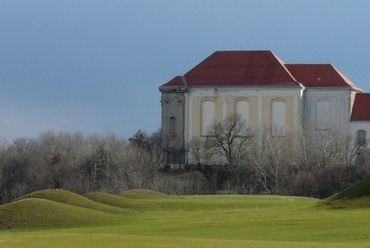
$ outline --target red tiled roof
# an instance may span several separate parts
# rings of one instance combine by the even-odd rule
[[[370,93],[358,93],[355,95],[355,99],[352,111],[351,120],[352,121],[370,121]]]
[[[298,86],[300,82],[306,87],[351,87],[357,89],[356,85],[347,78],[334,67],[329,64],[286,64],[271,51],[216,51],[188,72],[183,76],[177,76],[162,86],[252,86]]]
[[[183,86],[183,85],[182,77],[181,76],[177,76],[175,77],[163,86]]]
[[[270,51],[219,51],[214,53],[184,75],[189,86],[206,86],[221,85],[225,86],[248,85],[266,86],[269,85],[279,86],[294,85],[299,85],[286,69],[281,60]]]
[[[294,79],[288,70],[284,67],[284,63],[274,54],[270,51],[217,51],[196,66],[184,75],[184,79],[188,86],[239,86],[243,85],[248,86],[299,86],[298,82]],[[176,77],[162,86],[172,86],[179,85],[181,80]]]
[[[329,64],[285,64],[286,68],[291,72],[295,79],[302,83],[306,87],[336,87],[349,86],[353,88],[357,88],[358,87],[336,69],[336,68]]]

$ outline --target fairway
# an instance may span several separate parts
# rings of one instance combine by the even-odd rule
[[[75,208],[78,215],[83,210],[86,218],[92,218],[96,215],[102,222],[93,221],[80,223],[59,228],[51,227],[49,221],[47,227],[4,230],[0,231],[0,247],[7,247],[166,247],[370,247],[370,210],[366,208],[340,210],[317,207],[317,199],[300,197],[274,196],[226,195],[194,196],[177,196],[159,195],[142,197],[126,195],[117,196],[100,193],[85,195],[86,201],[94,201],[97,205],[92,204],[80,206],[74,202],[74,206],[68,205],[68,211]],[[119,208],[126,211],[118,211],[112,208]],[[63,203],[53,202],[56,204],[67,205]]]

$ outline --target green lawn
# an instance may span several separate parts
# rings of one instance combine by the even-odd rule
[[[52,201],[51,209],[57,209],[66,213],[72,211],[71,220],[66,219],[64,226],[59,224],[57,229],[50,224],[53,215],[50,209],[45,210],[46,215],[45,225],[38,223],[38,228],[32,228],[28,217],[19,217],[19,223],[28,223],[26,228],[4,230],[0,231],[0,247],[164,247],[370,247],[370,208],[344,209],[331,209],[317,206],[318,200],[310,198],[275,196],[224,195],[202,196],[187,196],[173,197],[156,195],[152,198],[144,192],[144,197],[115,196],[101,193],[89,194],[81,202],[85,204],[77,204],[78,197],[73,196],[73,205],[69,205],[68,201],[41,195],[36,196],[49,204]],[[4,216],[11,212],[12,205],[0,206],[0,223],[5,220]],[[72,219],[83,215],[84,221]],[[26,198],[16,202],[21,202],[31,199]],[[121,212],[115,208],[126,209]],[[93,200],[96,204],[89,202]]]

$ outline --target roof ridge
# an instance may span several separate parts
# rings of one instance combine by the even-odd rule
[[[341,87],[345,86],[355,90],[363,91],[359,88],[350,80],[342,73],[331,64],[286,64],[286,66],[291,73],[301,82],[307,87]]]
[[[299,82],[286,67],[285,64],[286,64],[281,58],[277,56],[274,52],[270,51],[271,53],[277,60],[282,66],[285,70],[290,76],[298,85],[302,87],[302,86]]]
[[[339,74],[348,85],[355,89],[357,89],[362,91],[363,90],[359,88],[350,80],[343,74],[338,70],[337,69],[335,66],[331,65],[335,71]]]
[[[258,50],[218,50],[213,53],[222,52],[272,52],[271,50],[265,49],[260,49],[262,50],[256,49]]]
[[[285,65],[290,66],[298,65],[296,66],[309,65],[322,65],[333,66],[332,64],[328,63],[296,63],[292,64],[288,63]]]

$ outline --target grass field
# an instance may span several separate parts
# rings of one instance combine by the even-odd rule
[[[311,198],[280,196],[221,195],[203,196],[171,196],[144,190],[136,190],[117,195],[101,193],[92,193],[82,196],[66,191],[47,190],[34,193],[0,207],[0,247],[151,247],[370,247],[370,208],[360,207],[334,209],[326,205],[318,204],[319,200]]]

